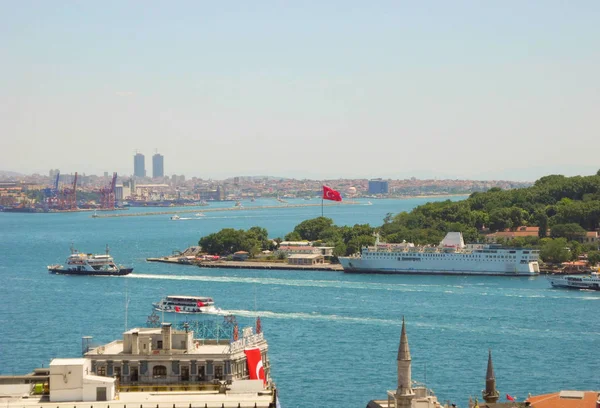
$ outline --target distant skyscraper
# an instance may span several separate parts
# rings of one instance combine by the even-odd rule
[[[164,177],[164,157],[157,153],[153,156],[152,160],[153,166],[152,165],[153,171],[152,177],[155,178],[160,178]]]
[[[145,168],[145,158],[143,154],[137,153],[134,157],[134,176],[137,177],[145,177],[146,173]]]
[[[388,181],[383,180],[381,178],[377,179],[369,180],[368,190],[369,194],[388,194],[389,190],[389,188]]]

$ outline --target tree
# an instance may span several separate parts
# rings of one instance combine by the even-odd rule
[[[560,224],[554,225],[551,229],[551,237],[556,238],[560,237],[565,238],[570,241],[580,241],[584,239],[586,234],[586,230],[579,225],[574,223],[570,223],[568,224]]]
[[[590,264],[591,265],[598,265],[596,264],[600,263],[600,251],[589,251],[587,255],[588,261]]]
[[[542,240],[542,244],[540,252],[540,256],[542,260],[549,263],[558,264],[568,261],[570,259],[571,255],[567,245],[567,240],[564,238],[558,238],[554,239],[546,238]]]
[[[311,241],[315,241],[319,239],[319,235],[326,229],[333,225],[333,220],[329,218],[325,217],[316,217],[318,218],[311,219],[304,221],[299,224],[294,228],[294,232],[298,233],[302,239]]]
[[[393,214],[389,212],[388,212],[384,218],[383,222],[385,223],[383,224],[387,224],[391,222],[392,220]]]

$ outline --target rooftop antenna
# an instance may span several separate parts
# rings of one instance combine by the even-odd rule
[[[128,308],[129,302],[128,293],[127,280],[125,283],[125,331],[129,330],[128,329]]]

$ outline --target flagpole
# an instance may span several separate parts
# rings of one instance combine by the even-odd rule
[[[323,217],[323,212],[324,200],[322,197],[322,213],[321,217]]]

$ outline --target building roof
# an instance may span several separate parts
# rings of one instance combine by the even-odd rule
[[[530,397],[527,400],[533,408],[595,408],[598,397],[598,391],[561,391],[557,393],[546,394]]]
[[[60,366],[79,365],[84,365],[87,360],[83,358],[55,358],[50,362],[50,366]]]
[[[288,257],[288,259],[316,259],[321,258],[324,256],[320,254],[293,254]]]

